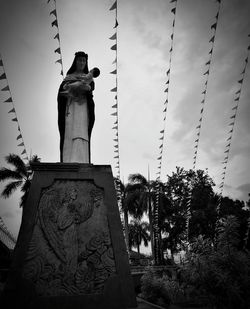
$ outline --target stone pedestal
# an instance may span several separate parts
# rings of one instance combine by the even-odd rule
[[[136,307],[136,302],[133,283],[130,272],[128,260],[116,198],[112,174],[110,166],[103,165],[97,166],[89,164],[59,163],[39,163],[34,166],[34,175],[27,202],[23,210],[23,217],[16,247],[14,252],[13,263],[1,301],[6,306],[3,308],[19,308],[23,306],[27,309],[43,308],[50,309],[66,309],[129,308]]]

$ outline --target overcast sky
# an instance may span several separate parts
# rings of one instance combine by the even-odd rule
[[[121,179],[126,182],[130,173],[141,173],[146,177],[149,165],[151,180],[156,178],[160,131],[163,126],[163,114],[169,57],[173,17],[171,10],[175,4],[164,0],[119,0],[118,5],[118,88],[120,157]],[[37,154],[43,162],[59,162],[59,135],[57,125],[57,93],[61,80],[59,64],[54,62],[60,57],[53,52],[58,46],[58,41],[53,39],[57,32],[56,28],[50,25],[54,18],[50,13],[54,8],[54,2],[26,0],[0,0],[0,50],[21,130],[28,154]],[[215,21],[218,5],[215,0],[178,0],[177,5],[169,91],[169,102],[166,117],[164,148],[162,162],[162,178],[164,182],[178,165],[188,169],[193,167],[194,148],[204,86],[206,64],[211,45],[209,41],[213,32],[210,27]],[[76,51],[82,50],[89,54],[89,68],[96,66],[100,68],[101,74],[96,80],[96,89],[94,93],[96,108],[96,120],[92,135],[92,164],[111,164],[115,175],[113,118],[111,105],[115,104],[114,95],[110,90],[115,87],[115,76],[109,73],[114,70],[115,52],[109,48],[115,43],[109,39],[115,32],[115,11],[109,10],[114,0],[57,0],[57,11],[64,71],[68,70]],[[235,94],[239,87],[237,82],[240,78],[250,41],[250,0],[222,0],[212,58],[198,151],[196,169],[206,169],[217,185],[221,182],[222,164],[234,102]],[[229,156],[223,194],[235,199],[247,201],[250,190],[250,126],[249,122],[250,108],[250,74],[248,66],[245,75]],[[21,154],[22,147],[17,147],[18,127],[8,112],[12,107],[12,103],[1,103],[9,97],[7,91],[1,92],[0,112],[0,165],[5,166],[4,157],[10,153]],[[0,198],[0,214],[13,234],[17,235],[20,225],[21,211],[18,205],[19,193],[7,200]],[[6,86],[6,80],[0,80],[1,89]]]

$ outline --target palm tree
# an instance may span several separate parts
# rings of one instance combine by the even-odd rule
[[[20,201],[20,207],[23,207],[28,196],[29,189],[31,184],[31,180],[33,175],[32,167],[32,163],[40,162],[40,158],[36,155],[34,155],[29,159],[28,164],[25,164],[21,157],[15,154],[10,154],[5,157],[6,162],[14,167],[13,169],[7,168],[4,167],[0,168],[0,182],[10,180],[10,182],[6,185],[1,194],[2,198],[7,198],[19,188],[23,194]]]
[[[142,240],[144,244],[147,248],[148,244],[149,239],[150,241],[149,228],[149,224],[146,222],[140,222],[140,220],[131,220],[129,224],[129,247],[131,251],[132,246],[137,248],[138,256],[139,258],[140,256],[140,246],[142,242]]]

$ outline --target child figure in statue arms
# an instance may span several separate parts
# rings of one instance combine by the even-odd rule
[[[91,69],[88,74],[82,74],[77,77],[77,80],[76,78],[72,79],[71,76],[67,76],[64,80],[66,82],[64,86],[62,87],[66,90],[60,93],[63,95],[65,95],[76,98],[81,98],[81,94],[85,91],[91,90],[90,84],[93,80],[93,78],[97,78],[100,74],[100,70],[99,69],[95,67],[96,68]]]

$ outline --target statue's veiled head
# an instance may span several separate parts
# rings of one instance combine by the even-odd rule
[[[67,73],[67,74],[71,74],[77,71],[80,72],[84,73],[88,73],[89,72],[88,65],[88,55],[82,51],[79,51],[75,53],[75,56],[72,64],[70,68]]]

